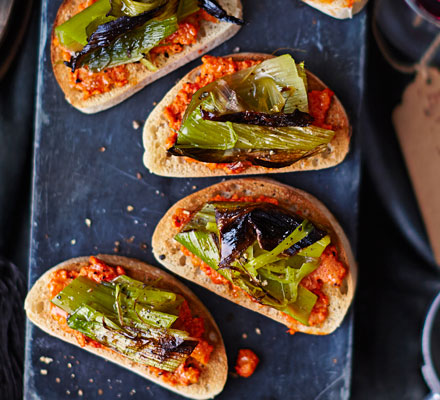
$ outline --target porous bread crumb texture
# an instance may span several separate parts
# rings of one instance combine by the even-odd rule
[[[212,316],[202,303],[188,288],[166,272],[137,260],[119,256],[107,255],[98,255],[97,257],[112,265],[120,265],[135,279],[147,282],[155,282],[156,286],[182,294],[187,300],[194,315],[202,316],[205,322],[205,329],[211,343],[214,347],[209,363],[203,367],[198,384],[187,386],[172,386],[164,382],[151,373],[146,366],[131,361],[123,356],[104,348],[94,348],[86,345],[83,349],[100,356],[132,371],[170,390],[188,398],[199,399],[205,399],[213,397],[222,391],[227,377],[227,359],[221,334]],[[40,277],[29,292],[25,301],[25,308],[28,318],[41,329],[51,335],[77,346],[79,345],[75,338],[60,328],[59,324],[51,317],[50,312],[49,292],[48,285],[50,281],[52,271],[60,269],[75,270],[79,271],[83,266],[88,265],[88,257],[81,257],[68,260],[52,268]]]
[[[143,145],[145,149],[143,159],[144,165],[153,173],[164,176],[175,177],[189,177],[222,176],[229,175],[221,168],[210,169],[206,164],[199,162],[186,162],[185,157],[171,156],[167,155],[166,142],[171,132],[164,114],[164,109],[171,103],[185,83],[193,81],[200,72],[200,67],[197,67],[180,80],[165,96],[162,100],[153,110],[146,121],[143,131]],[[271,169],[255,166],[248,168],[242,173],[236,175],[247,175],[290,172],[297,171],[322,169],[334,166],[342,162],[349,150],[351,134],[351,129],[346,111],[337,97],[333,96],[326,122],[334,126],[335,134],[327,149],[316,155],[304,159],[284,168]],[[308,86],[310,90],[322,90],[327,87],[324,83],[311,72],[307,71]],[[231,55],[233,59],[241,60],[246,59],[266,59],[273,56],[259,53],[240,53]]]
[[[98,95],[94,95],[84,101],[82,92],[71,87],[69,83],[68,69],[62,62],[62,50],[59,46],[55,46],[53,41],[55,33],[53,28],[51,39],[51,55],[52,67],[57,81],[64,93],[66,99],[72,106],[85,113],[95,113],[109,108],[121,102],[151,83],[211,50],[230,38],[238,32],[240,26],[224,22],[214,23],[202,19],[197,44],[185,46],[184,50],[180,53],[172,54],[167,58],[163,55],[158,56],[156,64],[159,70],[152,72],[139,63],[126,64],[129,72],[129,83],[122,87],[116,87],[107,92]],[[58,11],[54,24],[54,28],[58,26],[73,16],[79,5],[85,0],[64,0]],[[242,5],[240,0],[220,0],[219,3],[231,14],[237,17],[242,17]]]
[[[193,211],[197,210],[205,203],[217,195],[228,197],[232,195],[257,197],[262,195],[276,198],[281,205],[294,212],[300,211],[301,215],[329,232],[333,243],[338,250],[339,258],[348,269],[348,273],[341,288],[336,288],[325,284],[322,291],[330,298],[329,315],[323,324],[311,326],[307,326],[297,323],[291,327],[298,331],[311,334],[322,335],[331,333],[341,324],[353,298],[357,277],[357,266],[348,240],[342,228],[328,209],[317,199],[304,191],[267,179],[246,178],[248,179],[229,180],[209,187],[184,198],[175,204],[165,215],[157,226],[152,239],[153,252],[157,260],[171,271],[210,290],[215,293],[237,304],[267,316],[281,323],[286,324],[285,315],[276,309],[258,304],[252,301],[241,291],[234,292],[226,285],[214,284],[206,274],[198,267],[193,265],[190,257],[184,257],[180,249],[180,244],[173,238],[180,230],[173,225],[172,218],[177,209],[181,208]]]

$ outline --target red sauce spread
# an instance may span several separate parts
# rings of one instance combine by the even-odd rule
[[[240,349],[238,355],[235,367],[236,371],[239,376],[247,378],[251,376],[254,372],[256,368],[259,363],[259,359],[257,355],[253,351],[249,349]]]
[[[158,376],[165,382],[175,385],[189,385],[198,381],[201,371],[202,366],[207,364],[214,347],[202,338],[205,331],[203,318],[197,317],[193,317],[187,301],[183,301],[178,318],[173,326],[173,328],[187,331],[191,337],[198,338],[199,342],[190,357],[172,373],[158,368],[149,366],[149,370]],[[58,270],[54,272],[48,285],[50,300],[59,293],[78,276],[84,276],[98,283],[105,281],[110,281],[120,275],[125,274],[125,270],[119,266],[113,267],[108,265],[96,257],[92,256],[89,259],[89,265],[82,267],[80,272],[67,270]],[[51,303],[51,315],[59,324],[62,329],[70,334],[74,335],[81,347],[88,345],[97,348],[104,346],[79,332],[70,328],[67,324],[67,313],[63,310]]]
[[[332,99],[334,92],[327,88],[323,89],[325,90],[320,91],[316,90],[308,92],[309,111],[310,115],[314,118],[313,125],[323,128],[332,130],[332,125],[325,123]]]
[[[157,47],[153,48],[150,52],[153,62],[158,54],[164,54],[169,55],[182,52],[185,46],[197,43],[197,37],[200,27],[201,20],[204,20],[217,23],[218,20],[203,10],[199,10],[199,11],[189,16],[179,23],[177,31],[161,41]]]
[[[338,253],[336,247],[331,244],[325,249],[320,258],[320,263],[317,269],[302,280],[300,284],[318,296],[317,300],[309,318],[309,325],[316,325],[324,322],[328,315],[329,298],[322,291],[322,285],[328,284],[339,288],[347,274],[347,270],[338,257]],[[251,300],[255,301],[248,293],[237,287],[183,246],[180,247],[183,254],[191,258],[193,265],[200,268],[211,280],[215,284],[221,284],[228,285],[235,292],[239,290],[246,294]],[[262,202],[266,202],[278,205],[279,203],[277,199],[263,195],[256,197],[233,194],[230,198],[219,195],[217,195],[208,201]],[[185,225],[191,218],[191,212],[180,208],[176,212],[173,216],[173,223],[175,227],[179,228]],[[286,313],[285,317],[288,325],[296,326],[297,321]],[[293,327],[288,330],[292,334],[296,333]],[[180,217],[185,214],[185,218]],[[296,212],[300,215],[302,213]]]
[[[117,87],[122,87],[128,84],[129,80],[129,72],[126,65],[121,65],[114,67],[110,67],[98,72],[92,72],[86,66],[78,69],[73,72],[69,71],[69,85],[73,88],[82,92],[84,101],[94,95],[105,93]],[[201,21],[205,20],[213,22],[217,22],[216,18],[210,15],[202,9],[186,18],[178,24],[178,30],[174,33],[161,41],[159,45],[151,50],[152,62],[160,53],[172,54],[182,52],[186,46],[191,45],[196,43]],[[63,49],[63,61],[69,61],[71,56],[70,52],[63,48],[59,42],[58,38],[55,37],[54,44]],[[98,0],[87,0],[78,6],[78,13],[95,3]]]

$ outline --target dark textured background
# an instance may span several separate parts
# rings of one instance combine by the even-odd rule
[[[378,198],[376,184],[371,183],[369,171],[365,171],[361,193],[360,210],[358,258],[360,265],[360,279],[355,304],[355,323],[352,398],[359,399],[415,399],[422,398],[427,391],[420,374],[421,359],[420,348],[421,330],[425,312],[440,287],[438,273],[413,250],[384,209],[383,202],[387,203],[387,197]],[[38,10],[33,15],[32,22],[18,58],[6,78],[0,85],[0,253],[13,260],[19,267],[23,275],[27,275],[27,239],[29,232],[29,201],[33,100],[36,58]],[[388,114],[406,80],[397,75],[386,66],[372,43],[368,64],[366,100],[382,112],[371,112],[371,107],[365,118],[369,121],[374,120],[380,125],[389,125]],[[23,333],[15,328],[8,338],[19,348],[23,343]],[[377,78],[378,72],[384,81],[393,82],[393,93],[383,92]],[[14,381],[0,374],[0,393],[4,394]],[[374,150],[365,144],[363,150],[369,160],[374,159]],[[4,339],[6,314],[2,313],[2,334]],[[14,304],[6,300],[3,304],[11,310]],[[390,143],[394,143],[392,132],[388,132]],[[0,297],[2,301],[13,298],[9,295]],[[2,281],[6,277],[2,266]],[[5,373],[3,361],[0,372]],[[375,134],[368,131],[363,136]],[[19,350],[9,355],[15,357]],[[376,100],[380,98],[380,107]],[[16,319],[20,315],[15,311]]]

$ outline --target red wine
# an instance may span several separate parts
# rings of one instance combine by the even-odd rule
[[[440,0],[414,0],[414,3],[419,7],[430,14],[435,18],[440,20]]]

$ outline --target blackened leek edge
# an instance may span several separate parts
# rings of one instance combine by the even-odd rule
[[[68,313],[67,323],[69,327],[137,362],[153,366],[169,371],[173,371],[184,362],[198,344],[198,339],[190,338],[187,332],[171,328],[173,324],[179,317],[179,312],[184,299],[179,295],[154,288],[126,276],[122,275],[109,282],[103,282],[99,284],[85,277],[81,276],[75,279],[59,293],[51,302]]]
[[[308,326],[308,319],[317,300],[317,296],[299,284],[303,278],[315,270],[319,265],[319,258],[331,239],[325,231],[318,229],[310,222],[278,206],[268,203],[216,202],[206,204],[175,237],[176,240],[231,282],[249,294],[258,302],[275,308],[293,317],[303,324]]]

